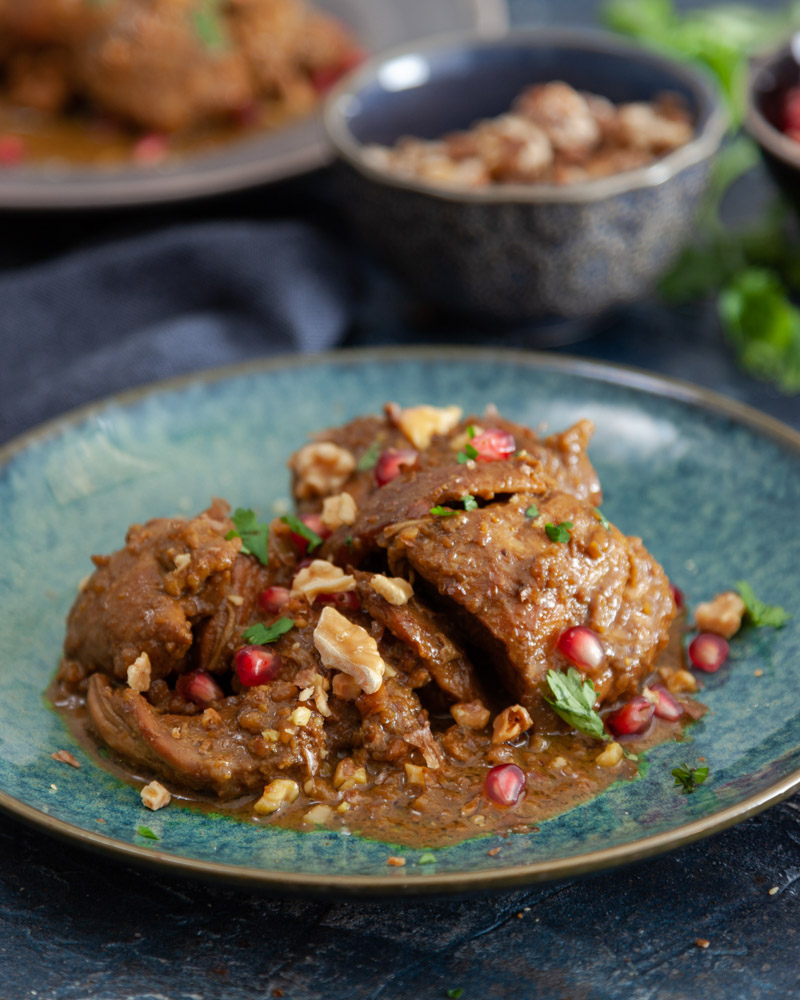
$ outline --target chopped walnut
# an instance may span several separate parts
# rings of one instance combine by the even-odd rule
[[[350,675],[360,686],[365,693],[372,694],[378,691],[382,685],[385,666],[379,653],[376,641],[363,627],[351,622],[332,607],[326,606],[313,633],[315,645],[324,666]]]
[[[502,711],[494,720],[493,727],[492,743],[500,744],[515,738],[528,729],[533,725],[532,719],[526,709],[520,705],[513,705]]]
[[[154,780],[142,788],[140,793],[143,804],[148,808],[154,811],[158,810],[166,806],[171,801],[171,796],[168,790],[157,781]]]
[[[179,553],[173,558],[174,566],[179,572],[187,568],[191,562],[191,555],[188,553]]]
[[[151,663],[147,652],[142,652],[127,669],[127,683],[130,688],[140,693],[148,691],[151,683]]]
[[[295,801],[299,795],[300,789],[296,782],[290,779],[280,778],[272,781],[266,786],[262,795],[253,807],[256,812],[262,815],[268,815],[277,811],[285,804],[289,804]]]
[[[295,491],[297,498],[304,499],[329,495],[339,490],[356,467],[356,460],[350,451],[330,442],[316,442],[301,448],[292,458],[289,464],[296,476]]]
[[[450,712],[457,724],[472,729],[479,730],[487,726],[490,716],[490,710],[479,700],[474,700],[469,702],[457,703],[450,707]]]
[[[595,763],[601,767],[606,768],[611,768],[616,766],[623,758],[623,748],[618,742],[611,742],[595,759]]]
[[[331,683],[333,694],[340,699],[348,701],[354,701],[362,694],[362,690],[360,686],[353,677],[343,673],[338,673],[333,676]]]
[[[643,101],[620,106],[617,111],[615,129],[618,140],[634,149],[641,149],[656,153],[662,153],[686,144],[692,137],[693,131],[692,125],[685,119],[668,118],[656,107]]]
[[[358,785],[362,785],[366,784],[368,779],[365,767],[357,765],[351,758],[345,758],[338,763],[334,773],[333,780],[334,788],[342,791],[346,791],[351,789]]]
[[[370,588],[381,596],[389,603],[395,606],[404,606],[413,595],[413,589],[410,583],[402,578],[396,577],[388,577],[377,573],[369,581]]]
[[[323,825],[329,821],[332,815],[333,810],[330,806],[323,804],[319,804],[314,806],[304,814],[302,822],[315,825]]]
[[[321,594],[327,594],[347,592],[355,589],[356,583],[354,577],[345,574],[342,569],[324,560],[312,560],[310,565],[303,568],[295,575],[292,587],[292,597],[301,594],[311,603]]]
[[[74,768],[79,769],[81,766],[80,762],[68,751],[62,749],[51,754],[51,758],[55,760],[66,764]]]
[[[426,767],[409,763],[405,763],[404,767],[408,784],[415,785],[426,786]]]
[[[580,157],[597,145],[600,139],[599,127],[584,96],[564,82],[558,81],[531,86],[515,100],[514,111],[538,125],[545,132],[555,150],[573,157]]]
[[[695,609],[695,624],[699,630],[713,633],[728,639],[740,629],[745,610],[745,603],[738,594],[732,591],[726,591],[715,596],[711,601],[702,603]]]
[[[309,722],[311,718],[311,710],[303,704],[294,709],[290,716],[290,719],[293,724],[299,726],[306,726]]]
[[[694,675],[686,669],[680,669],[667,673],[666,677],[662,674],[667,689],[673,694],[678,694],[686,692],[693,693],[698,691],[698,684]]]
[[[344,492],[343,493],[326,497],[323,502],[321,517],[323,524],[332,531],[344,525],[351,525],[355,522],[357,514],[357,506],[351,494]]]
[[[222,723],[222,717],[214,708],[208,707],[203,711],[201,718],[201,723],[205,730],[218,728]]]
[[[454,406],[440,408],[427,405],[421,405],[402,409],[392,409],[393,420],[405,436],[418,451],[423,451],[428,448],[434,436],[438,434],[446,434],[458,424],[462,414],[461,408]]]
[[[402,867],[406,865],[406,861],[405,857],[399,856],[390,856],[387,860],[387,865],[394,867]]]

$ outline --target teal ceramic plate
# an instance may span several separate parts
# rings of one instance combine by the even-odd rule
[[[0,469],[0,806],[44,829],[129,860],[286,891],[371,892],[457,891],[513,885],[585,872],[652,855],[728,826],[789,794],[800,782],[800,703],[796,696],[800,643],[800,536],[800,435],[764,416],[697,388],[625,369],[540,354],[433,350],[340,353],[321,358],[270,362],[178,381],[116,398],[49,424],[4,448]],[[311,431],[378,408],[389,398],[405,404],[424,402],[480,410],[491,401],[516,421],[559,428],[584,415],[598,425],[591,452],[606,491],[605,513],[628,533],[639,535],[690,599],[702,599],[743,578],[764,598],[796,612],[783,630],[748,630],[733,642],[729,663],[707,679],[702,697],[711,712],[691,730],[691,743],[662,745],[649,753],[646,777],[623,784],[524,835],[479,839],[435,852],[435,862],[420,864],[421,850],[403,849],[405,868],[386,867],[392,847],[333,832],[295,833],[202,814],[175,804],[155,814],[143,809],[137,791],[94,767],[42,698],[58,660],[64,620],[79,581],[90,569],[89,554],[119,548],[128,524],[153,516],[200,510],[214,493],[266,512],[287,494],[286,458]],[[710,766],[710,778],[695,795],[682,795],[674,788],[670,768],[703,756]],[[51,753],[68,748],[84,763],[78,771],[54,761]],[[136,833],[142,823],[161,839],[146,841]]]

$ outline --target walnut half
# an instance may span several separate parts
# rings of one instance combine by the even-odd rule
[[[342,569],[324,560],[313,560],[310,565],[303,568],[296,574],[292,586],[292,595],[301,594],[311,603],[321,594],[343,593],[355,589],[356,582],[353,576],[344,574]]]
[[[492,743],[500,744],[515,738],[528,729],[533,725],[532,719],[526,709],[520,705],[513,705],[503,710],[494,720],[493,727]]]
[[[296,476],[295,493],[299,499],[307,499],[319,496],[324,496],[337,492],[356,468],[356,461],[351,452],[331,442],[318,442],[307,445],[299,450],[291,459],[289,464]]]
[[[332,607],[325,606],[313,634],[315,644],[323,665],[330,669],[338,670],[352,677],[366,694],[373,694],[382,687],[385,665],[379,653],[376,641],[363,627],[351,622]]]

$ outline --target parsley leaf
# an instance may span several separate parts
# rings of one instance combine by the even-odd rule
[[[252,509],[237,508],[231,517],[235,527],[224,536],[228,540],[238,536],[242,539],[241,552],[245,554],[254,555],[263,565],[268,565],[268,557],[267,542],[269,531],[269,525],[259,522],[255,513]]]
[[[146,839],[157,841],[161,839],[148,827],[143,825],[138,825],[136,831],[138,835]]]
[[[380,456],[380,445],[377,439],[372,442],[364,453],[360,457],[357,462],[356,467],[358,471],[367,471],[374,468]]]
[[[194,28],[201,41],[208,49],[217,50],[226,48],[229,42],[227,31],[220,8],[220,0],[199,0],[197,7],[191,12]]]
[[[474,496],[467,494],[461,497],[465,510],[468,511],[474,510],[478,508],[478,503]]]
[[[462,464],[463,464],[471,460],[477,459],[479,454],[476,448],[468,443],[464,446],[464,451],[459,451],[457,455],[457,461]],[[474,435],[474,428],[473,430],[473,437]]]
[[[437,859],[434,853],[430,852],[424,852],[419,858],[417,863],[421,865],[435,863]]]
[[[752,625],[756,627],[767,627],[782,628],[791,617],[782,606],[774,605],[768,605],[757,598],[751,586],[745,581],[737,581],[736,589],[744,602],[747,616]]]
[[[601,718],[594,707],[597,696],[591,680],[582,681],[578,670],[574,667],[570,667],[566,674],[552,669],[548,671],[546,679],[555,700],[545,699],[559,716],[574,728],[588,735],[605,740],[611,740],[606,732]]]
[[[292,629],[295,623],[292,619],[282,617],[268,627],[262,623],[258,623],[245,630],[242,636],[245,642],[257,645],[267,644],[276,641],[279,637]]]
[[[539,512],[538,508],[536,504],[532,503],[525,512],[526,517],[531,518],[535,518],[539,516]]]
[[[608,520],[599,508],[594,508],[593,510],[596,518],[602,525],[606,530],[610,530],[610,523]]]
[[[555,525],[549,521],[545,526],[545,530],[549,539],[554,542],[565,544],[569,542],[571,537],[570,531],[573,527],[573,523],[569,521],[565,521]]]
[[[437,505],[430,508],[430,513],[438,517],[443,517],[443,518],[455,516],[458,512],[444,507],[440,505]]]
[[[689,767],[686,763],[671,770],[671,773],[675,779],[675,787],[680,788],[686,794],[692,794],[698,787],[704,783],[708,776],[709,770],[707,765],[697,768]]]
[[[281,521],[289,526],[292,531],[308,541],[308,553],[312,552],[322,545],[323,539],[296,516],[291,514],[281,517]]]
[[[451,1000],[458,1000],[463,994],[463,988],[458,987],[446,990],[446,996]]]

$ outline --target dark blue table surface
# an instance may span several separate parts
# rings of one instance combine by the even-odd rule
[[[0,816],[0,1000],[39,998],[118,1000],[250,1000],[281,996],[295,1000],[437,1000],[461,986],[464,1000],[513,997],[522,1000],[695,1000],[800,997],[800,795],[726,832],[637,867],[512,893],[437,902],[293,902],[156,875],[97,858]],[[577,341],[558,350],[632,364],[695,381],[756,406],[800,428],[800,399],[788,397],[737,372],[724,345],[710,303],[670,310],[653,299],[592,322],[547,330],[465,329],[419,307],[380,269],[362,260],[362,292],[348,344],[443,342],[535,346],[552,335]],[[2,262],[6,266],[52,254],[93,236],[158,226],[166,219],[302,214],[337,232],[341,225],[324,174],[226,201],[124,217],[7,220]],[[512,15],[518,23],[583,23],[594,15],[596,5],[586,0],[511,0]],[[757,172],[737,195],[741,203],[757,203],[767,183]]]

